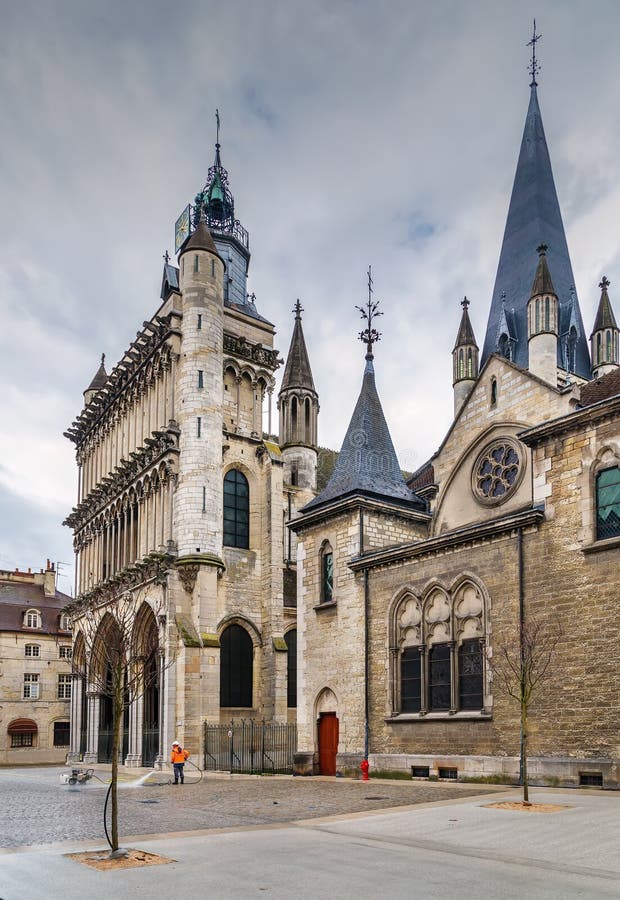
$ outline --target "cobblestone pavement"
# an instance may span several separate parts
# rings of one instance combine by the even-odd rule
[[[202,781],[194,784],[200,773],[188,771],[185,785],[160,784],[169,778],[167,773],[154,772],[144,784],[136,784],[140,777],[124,770],[119,787],[119,830],[121,835],[154,834],[255,825],[280,824],[299,820],[473,796],[489,790],[489,786],[418,782],[388,782],[377,779],[366,783],[341,779],[276,777],[218,776],[206,773]],[[103,838],[102,816],[107,785],[94,779],[83,785],[70,786],[59,783],[62,769],[43,768],[0,769],[0,847],[30,846],[69,840]],[[101,779],[109,780],[109,771],[96,770]],[[505,786],[498,786],[496,790],[505,791]]]

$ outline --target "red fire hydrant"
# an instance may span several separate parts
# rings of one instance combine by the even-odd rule
[[[367,759],[365,759],[361,762],[360,767],[362,774],[362,781],[369,781],[369,763]]]

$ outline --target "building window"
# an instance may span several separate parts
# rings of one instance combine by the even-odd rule
[[[198,314],[197,319],[197,330],[201,330],[202,328],[202,314]]]
[[[421,708],[421,652],[419,647],[407,647],[402,651],[401,658],[401,708],[403,712],[419,712]]]
[[[54,730],[53,745],[56,747],[66,747],[70,746],[70,725],[69,721],[58,721],[54,723]]]
[[[215,275],[215,262],[213,258],[211,261],[211,276],[214,277]]]
[[[429,711],[449,710],[451,706],[451,653],[449,644],[438,644],[431,647],[429,653]]]
[[[62,614],[60,618],[60,630],[65,631],[71,631],[71,617],[67,614]]]
[[[40,657],[41,653],[41,649],[39,645],[33,644],[25,644],[25,656],[31,658],[36,658]]]
[[[429,713],[449,715],[459,712],[479,713],[485,710],[484,683],[485,598],[480,587],[467,578],[452,593],[438,586],[433,587],[425,597],[417,597],[407,590],[396,605],[391,622],[392,670],[391,682],[393,694],[391,700],[394,715],[407,714],[425,715]]]
[[[482,647],[479,640],[467,640],[462,643],[458,651],[459,699],[459,708],[463,710],[480,710],[483,705],[483,668]]]
[[[297,708],[297,633],[296,629],[291,629],[283,636],[287,646],[287,704],[288,708]]]
[[[330,544],[327,541],[322,547],[320,559],[321,579],[321,588],[320,603],[329,603],[333,601],[333,552]]]
[[[203,370],[198,370],[198,383],[197,385],[199,389],[205,388],[204,387],[204,383]]]
[[[245,629],[239,625],[234,624],[227,627],[222,634],[220,640],[220,707],[252,708],[253,680],[253,646],[251,637]]]
[[[58,686],[57,695],[59,700],[67,700],[71,699],[71,689],[72,679],[71,675],[65,674],[60,674],[58,677]]]
[[[23,699],[35,700],[39,699],[39,690],[40,686],[39,681],[39,674],[26,673],[24,674],[23,693]]]
[[[492,378],[490,386],[490,404],[492,407],[496,405],[497,401],[497,393],[498,391],[496,378]]]
[[[35,610],[28,610],[25,615],[24,625],[28,628],[41,628],[41,619],[39,611]]]
[[[25,733],[17,733],[11,734],[11,748],[31,747],[34,746],[34,739],[35,735],[31,732]]]
[[[198,438],[202,437],[201,436],[201,424],[202,422],[201,417],[197,417],[197,429],[196,433]]]
[[[516,442],[509,439],[505,439],[500,441],[496,441],[484,448],[477,458],[472,470],[472,490],[477,500],[485,505],[498,505],[508,499],[517,489],[525,472],[519,446]]]
[[[233,468],[225,475],[223,488],[224,492],[223,502],[224,526],[224,546],[243,548],[249,548],[249,484],[243,473]]]
[[[60,645],[59,650],[59,658],[62,659],[71,660],[72,656],[72,650],[71,646],[67,645]]]
[[[620,536],[620,466],[599,471],[596,478],[596,532],[597,540],[602,540],[614,537]]]
[[[199,270],[199,256],[196,254],[194,257],[194,271],[196,274]]]

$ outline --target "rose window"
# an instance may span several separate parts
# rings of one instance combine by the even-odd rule
[[[484,502],[491,503],[498,503],[506,499],[517,488],[522,472],[522,467],[520,455],[516,445],[508,441],[501,441],[493,444],[486,448],[477,459],[472,476],[472,486],[477,497]]]

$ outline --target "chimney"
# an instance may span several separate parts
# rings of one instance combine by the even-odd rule
[[[50,560],[48,559],[43,581],[44,593],[45,596],[54,596],[56,592],[55,573],[54,565],[50,564]]]

